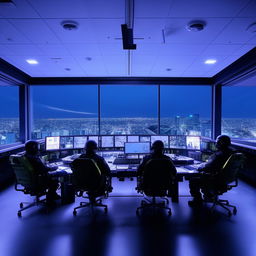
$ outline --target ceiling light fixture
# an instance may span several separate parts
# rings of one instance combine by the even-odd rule
[[[204,21],[200,21],[196,20],[198,21],[192,21],[189,23],[188,24],[186,27],[187,30],[191,32],[197,32],[202,31],[205,27],[206,23]]]
[[[61,24],[61,26],[66,30],[70,30],[68,31],[75,30],[78,28],[78,23],[76,21],[66,20],[67,21],[63,21]]]
[[[34,65],[38,64],[38,61],[34,59],[28,59],[25,61],[29,64]]]
[[[215,59],[208,59],[203,63],[208,64],[214,64],[218,61]]]

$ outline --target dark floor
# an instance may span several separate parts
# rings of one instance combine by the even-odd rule
[[[39,207],[30,209],[24,212],[22,218],[17,218],[17,211],[19,202],[30,198],[16,191],[11,187],[0,193],[1,208],[0,256],[57,256],[82,255],[131,256],[171,255],[180,256],[236,256],[256,256],[256,189],[240,181],[239,187],[232,190],[225,197],[238,206],[238,214],[230,218],[221,209],[211,214],[208,206],[196,211],[187,207],[188,196],[187,183],[182,183],[180,203],[170,203],[173,213],[170,218],[164,212],[160,213],[146,212],[139,219],[135,213],[136,209],[140,204],[141,198],[136,196],[134,181],[119,182],[114,180],[114,190],[111,197],[105,201],[109,207],[109,211],[106,216],[101,209],[96,210],[94,214],[83,208],[75,218],[72,213],[74,206],[79,204],[80,198],[73,204],[58,207],[49,212],[44,208]],[[132,197],[118,197],[121,195],[129,195]]]

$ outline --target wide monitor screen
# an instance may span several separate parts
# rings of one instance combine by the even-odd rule
[[[125,143],[125,151],[124,149],[125,154],[146,154],[150,152],[150,142],[129,142]]]
[[[128,138],[127,142],[139,142],[139,136],[128,136],[128,137],[127,140]]]
[[[124,147],[124,143],[127,142],[126,137],[127,136],[115,136],[115,140],[114,138],[115,143],[115,147]]]
[[[200,137],[198,136],[186,136],[186,139],[187,149],[198,150],[200,150]]]
[[[153,141],[159,140],[163,142],[164,143],[164,147],[167,148],[168,148],[168,143],[169,145],[168,140],[168,136],[151,136],[151,145],[155,142]]]
[[[63,136],[61,137],[60,138],[60,149],[73,149],[74,147],[74,137],[72,136]]]
[[[80,149],[84,148],[87,141],[87,136],[75,136],[74,139],[74,148],[76,149]]]
[[[186,149],[186,136],[184,135],[170,135],[169,138],[169,145],[171,149]]]
[[[114,141],[113,136],[102,136],[101,139],[101,147],[104,148],[114,147]]]
[[[51,150],[59,150],[60,148],[60,138],[59,136],[56,136],[52,137],[46,137],[45,139],[45,143],[46,151]]]

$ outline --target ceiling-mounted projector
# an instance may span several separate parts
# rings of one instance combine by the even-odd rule
[[[123,24],[121,25],[122,35],[123,45],[123,49],[131,50],[135,50],[136,48],[136,44],[133,43],[133,29],[128,28],[127,24]]]

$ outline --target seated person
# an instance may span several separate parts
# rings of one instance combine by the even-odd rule
[[[164,147],[164,143],[160,140],[156,140],[152,145],[151,150],[152,148],[152,153],[144,157],[141,163],[138,167],[137,174],[138,178],[140,179],[141,176],[143,176],[144,168],[147,162],[152,159],[166,159],[170,160],[170,161],[173,166],[172,171],[172,176],[175,177],[177,172],[175,167],[170,157],[163,154]],[[139,185],[140,187],[140,184]]]
[[[203,192],[205,200],[211,200],[211,195],[209,191],[211,186],[216,186],[222,184],[221,174],[221,170],[225,163],[228,159],[234,152],[231,147],[231,142],[230,138],[226,135],[219,135],[216,140],[216,145],[217,151],[209,158],[208,162],[202,164],[197,170],[203,174],[199,177],[191,178],[189,182],[190,192],[194,200],[188,202],[189,206],[194,206],[202,204],[203,200],[200,190]]]
[[[61,197],[55,192],[58,188],[58,181],[52,179],[49,173],[51,171],[53,171],[57,169],[57,167],[53,167],[51,168],[46,166],[42,161],[39,155],[39,143],[35,141],[27,141],[25,145],[25,156],[30,163],[36,173],[36,175],[41,175],[43,181],[48,189],[46,197],[47,198],[47,202],[52,202],[55,200],[59,199]]]
[[[86,158],[93,159],[96,163],[102,174],[104,178],[103,183],[106,184],[106,179],[107,177],[111,177],[111,172],[109,167],[104,158],[96,154],[97,148],[97,144],[96,142],[92,140],[88,140],[85,145],[85,153],[81,154],[79,158]],[[111,179],[109,178],[110,183],[108,189],[109,192],[113,191],[112,190],[111,183]]]

